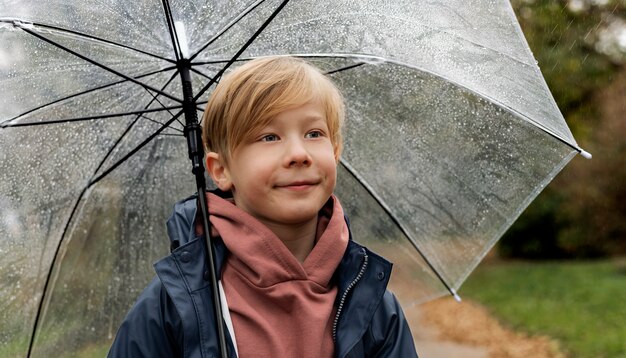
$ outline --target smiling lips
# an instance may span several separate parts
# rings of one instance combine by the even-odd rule
[[[285,184],[276,185],[276,187],[285,189],[294,190],[304,190],[309,188],[315,185],[319,184],[320,180],[306,180],[302,181],[296,181]]]

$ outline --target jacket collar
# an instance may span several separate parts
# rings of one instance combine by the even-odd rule
[[[204,236],[197,236],[195,227],[198,209],[197,204],[197,193],[176,203],[172,213],[166,223],[167,230],[170,241],[170,250],[174,256],[176,255],[174,251],[180,247],[189,245],[192,241],[196,240],[204,245]],[[214,248],[217,270],[217,276],[221,278],[221,272],[224,261],[227,255],[227,249],[220,237],[212,239]],[[218,190],[210,191],[220,197],[229,198],[229,193]],[[207,268],[205,266],[203,272],[187,272],[188,275],[203,275]],[[203,254],[201,259],[205,259]]]
[[[195,231],[195,222],[198,209],[197,206],[197,193],[176,203],[173,211],[166,223],[169,238],[171,251],[192,241],[197,238]],[[350,229],[349,219],[344,215],[349,231],[349,244],[342,259],[337,270],[336,281],[340,292],[344,291],[358,272],[362,264],[363,258],[367,252],[372,257],[372,253],[353,241],[352,233]],[[221,238],[213,239],[215,250],[218,277],[221,277],[221,269],[227,254],[227,250]],[[379,256],[374,254],[375,259],[381,262],[382,265],[390,271],[391,269],[391,263]],[[223,198],[227,198],[231,197],[230,193],[219,190],[211,190],[212,193]]]

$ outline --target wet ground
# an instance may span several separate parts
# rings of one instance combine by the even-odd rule
[[[548,358],[562,358],[567,357],[559,351],[558,344],[555,340],[544,336],[532,337],[521,332],[516,332],[504,326],[489,314],[488,310],[476,303],[465,300],[459,304],[451,298],[443,298],[419,306],[405,307],[405,312],[413,333],[418,354],[422,358],[448,358],[452,357],[473,358],[515,358],[519,357]]]

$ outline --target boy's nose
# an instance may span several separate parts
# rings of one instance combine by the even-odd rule
[[[298,140],[294,140],[289,142],[285,159],[285,164],[288,166],[309,166],[313,162],[308,150],[303,142]]]

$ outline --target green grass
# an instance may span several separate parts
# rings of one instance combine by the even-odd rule
[[[589,262],[503,262],[483,264],[474,272],[460,290],[461,295],[483,304],[502,322],[509,327],[532,334],[541,334],[551,336],[559,341],[562,349],[571,357],[626,357],[626,261],[606,260]]]

